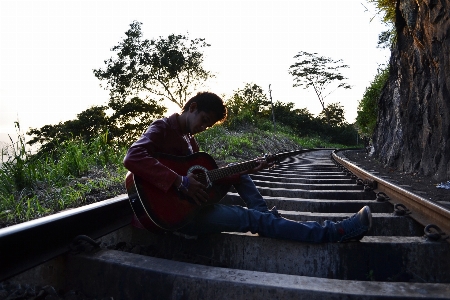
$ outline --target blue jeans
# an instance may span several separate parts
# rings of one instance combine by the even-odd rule
[[[265,201],[248,175],[241,176],[240,184],[233,185],[246,204],[247,208],[237,205],[229,205],[217,204],[206,206],[191,223],[179,230],[180,233],[191,235],[200,235],[224,232],[248,232],[257,233],[263,236],[273,238],[315,243],[336,241],[336,234],[335,223],[329,221],[325,221],[323,226],[316,222],[299,222],[280,217],[276,210],[269,210]]]

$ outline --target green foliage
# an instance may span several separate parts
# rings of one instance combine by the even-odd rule
[[[324,122],[327,122],[332,128],[341,127],[345,125],[346,125],[343,106],[339,103],[332,103],[327,105],[325,109],[320,113],[318,117]]]
[[[28,161],[29,153],[27,153],[25,146],[25,137],[21,134],[19,122],[15,122],[15,126],[17,134],[17,140],[15,143],[9,135],[11,146],[8,148],[2,148],[2,159],[1,168],[5,170],[6,172],[0,174],[0,192],[7,194],[13,192],[13,185],[21,189],[30,184],[32,175],[28,167]],[[6,161],[3,160],[7,157]]]
[[[153,120],[161,118],[166,112],[166,107],[159,105],[155,100],[143,100],[138,97],[133,97],[128,102],[119,104],[115,102],[110,102],[109,107],[113,110],[113,114],[108,119],[108,130],[112,138],[121,145],[128,145],[136,140],[147,128]]]
[[[349,66],[342,64],[342,60],[337,60],[335,61],[330,58],[321,56],[317,56],[317,53],[310,53],[301,51],[293,57],[298,61],[289,67],[289,73],[293,76],[294,82],[293,87],[302,87],[305,89],[312,87],[314,90],[323,109],[326,110],[325,102],[325,98],[335,90],[339,88],[349,89],[352,87],[346,83],[340,82],[348,79],[340,73],[340,69],[347,68]],[[330,92],[329,92],[331,84],[336,83],[337,83]]]
[[[33,145],[38,144],[41,146],[39,152],[42,153],[52,152],[64,142],[76,139],[80,139],[87,143],[91,142],[100,135],[107,135],[107,140],[122,145],[128,145],[137,139],[146,129],[151,122],[156,119],[161,118],[166,111],[165,107],[161,106],[155,101],[151,100],[147,101],[142,100],[138,97],[134,97],[122,105],[116,103],[112,103],[108,106],[94,106],[84,111],[77,115],[77,119],[67,121],[54,125],[46,125],[40,128],[32,128],[26,133],[33,138],[26,144]],[[111,116],[107,116],[107,111],[113,112]]]
[[[338,143],[342,145],[351,146],[357,146],[360,138],[357,130],[353,124],[350,124],[346,123],[342,125],[341,126],[332,128],[328,131],[328,135],[330,138],[330,143],[336,144]]]
[[[382,20],[387,24],[394,24],[396,20],[396,10],[397,0],[367,0],[369,4],[370,3],[376,4],[375,5],[378,10],[377,13],[382,15]]]
[[[196,136],[200,146],[201,150],[210,153],[218,162],[227,163],[236,162],[257,157],[267,153],[277,153],[281,151],[288,150],[298,149],[300,146],[294,142],[290,141],[285,135],[279,132],[267,131],[262,130],[252,125],[248,124],[245,130],[239,130],[235,131],[230,129],[223,125],[217,125],[208,130],[197,135]]]
[[[285,103],[278,101],[273,104],[273,110],[277,124],[283,125],[289,127],[297,135],[303,137],[311,137],[320,136],[322,140],[326,140],[333,143],[341,143],[340,139],[342,139],[342,143],[348,145],[355,145],[357,140],[357,132],[355,128],[345,122],[343,107],[338,103],[333,103],[326,106],[324,111],[316,118],[306,108],[298,109],[294,109],[294,103]],[[240,89],[236,91],[231,98],[226,101],[228,112],[228,117],[224,124],[227,129],[236,131],[243,130],[249,126],[253,126],[261,130],[267,131],[275,129],[272,122],[272,108],[262,88],[255,84],[246,84],[244,89]]]
[[[294,103],[290,102],[288,103],[284,103],[280,101],[274,102],[274,114],[277,122],[290,127],[300,136],[310,135],[315,133],[316,129],[317,123],[314,117],[306,108],[298,109],[294,109]]]
[[[122,164],[122,160],[127,148],[114,146],[109,142],[107,133],[93,138],[89,144],[80,139],[68,140],[60,144],[50,153],[41,152],[40,155],[32,155],[27,151],[24,137],[20,132],[20,125],[16,123],[18,138],[16,143],[11,140],[11,145],[7,148],[2,149],[2,162],[0,166],[0,223],[17,223],[58,211],[70,207],[78,206],[87,202],[90,194],[102,189],[108,190],[113,186],[123,187],[123,179],[126,172]],[[105,198],[115,196],[117,192],[105,192]]]
[[[356,124],[358,128],[358,131],[361,136],[366,139],[370,139],[372,137],[377,120],[378,114],[378,100],[381,94],[383,88],[388,79],[389,75],[389,70],[388,66],[383,68],[379,68],[377,73],[374,79],[364,93],[363,98],[359,101],[357,113]]]
[[[101,134],[107,130],[108,124],[108,119],[105,110],[108,108],[104,106],[92,106],[92,107],[78,114],[76,119],[67,121],[54,125],[45,125],[39,129],[35,128],[30,129],[27,134],[33,137],[31,140],[26,143],[30,145],[39,144],[41,145],[40,152],[51,152],[62,143],[65,141],[71,140],[74,138],[80,138],[87,142],[97,134]]]
[[[226,101],[226,104],[228,112],[228,117],[226,121],[227,126],[231,128],[237,128],[241,126],[246,126],[246,124],[257,124],[265,114],[261,113],[269,108],[270,102],[260,86],[248,82],[243,89],[239,89],[235,91],[231,98]]]
[[[389,27],[389,29],[379,34],[378,43],[378,47],[383,48],[389,48],[395,43],[396,39],[395,23],[396,21],[396,10],[397,0],[366,0],[370,3],[373,3],[377,9],[377,14],[382,15],[382,21],[385,25]]]
[[[269,130],[265,130],[250,124],[245,129],[233,130],[229,129],[225,124],[216,125],[204,132],[197,134],[196,138],[199,143],[201,150],[210,154],[215,158],[219,165],[251,159],[266,154],[274,154],[285,151],[289,151],[301,148],[317,148],[321,147],[338,148],[346,148],[343,144],[333,143],[317,136],[307,137],[299,137],[291,127],[283,125],[277,125],[277,130],[273,132],[273,125]]]
[[[94,75],[99,79],[106,82],[106,87],[110,92],[111,102],[118,105],[122,105],[131,97],[144,97],[144,101],[152,97],[159,99],[166,99],[176,104],[181,108],[187,100],[188,96],[198,89],[204,81],[213,76],[210,72],[205,70],[202,65],[204,59],[201,49],[210,46],[202,38],[191,39],[187,36],[171,34],[166,38],[161,37],[152,40],[142,39],[141,22],[134,21],[127,32],[125,32],[126,37],[110,50],[116,52],[116,57],[105,60],[106,68],[94,70]]]

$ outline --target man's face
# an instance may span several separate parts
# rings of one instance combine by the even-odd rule
[[[190,133],[192,134],[196,134],[202,132],[208,128],[214,125],[218,120],[215,113],[214,112],[210,112],[208,113],[204,111],[200,111],[200,112],[196,109],[189,113],[191,113],[188,120],[188,128]]]

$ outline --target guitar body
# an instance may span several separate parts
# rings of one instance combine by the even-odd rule
[[[203,183],[207,187],[206,191],[209,197],[208,202],[199,207],[193,200],[172,186],[166,193],[152,184],[152,183],[129,172],[126,176],[125,185],[129,196],[129,200],[135,214],[141,224],[150,231],[154,232],[173,231],[181,228],[193,220],[203,206],[217,203],[226,195],[230,187],[229,185],[219,184],[221,178],[225,178],[230,175],[253,169],[261,163],[259,159],[235,164],[222,168],[218,169],[217,164],[211,156],[204,152],[198,152],[189,156],[183,157],[161,154],[155,156],[162,164],[171,169],[176,173],[184,176],[188,174],[193,173],[197,175],[197,180]],[[277,162],[286,157],[312,151],[314,149],[304,149],[267,156],[264,158],[268,162]]]
[[[129,198],[130,203],[139,222],[147,229],[154,232],[159,230],[168,231],[176,230],[191,222],[202,207],[198,205],[191,199],[173,187],[166,192],[156,187],[146,180],[129,172],[126,176],[125,184]],[[160,154],[156,157],[160,162],[177,173],[184,176],[190,173],[204,173],[208,170],[217,169],[217,164],[211,156],[203,152],[198,152],[189,156],[183,157]],[[209,199],[205,206],[219,202],[226,194],[230,186],[228,186],[211,183],[206,191],[209,195]],[[209,185],[206,180],[202,184]]]

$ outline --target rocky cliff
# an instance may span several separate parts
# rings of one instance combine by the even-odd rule
[[[386,165],[408,173],[418,172],[423,175],[430,176],[437,181],[450,179],[450,24],[450,0],[397,0],[396,19],[397,40],[392,50],[390,62],[390,76],[379,100],[379,110],[378,121],[373,138],[376,157]]]

